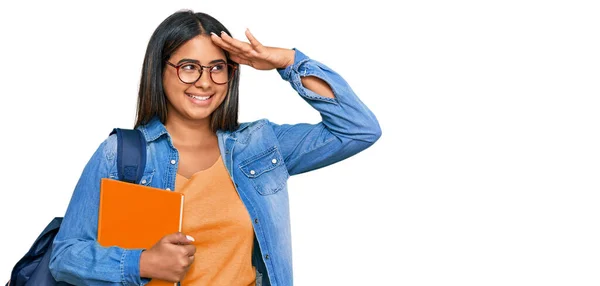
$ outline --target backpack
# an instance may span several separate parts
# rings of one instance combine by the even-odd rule
[[[72,285],[64,282],[57,282],[51,274],[49,268],[49,262],[52,250],[52,245],[55,237],[58,232],[63,219],[62,217],[55,217],[46,227],[37,238],[29,250],[16,264],[12,270],[10,280],[6,285],[15,286],[66,286]],[[120,180],[138,184],[142,177],[146,161],[146,141],[141,131],[134,129],[123,129],[115,128],[109,135],[117,133],[117,162],[118,176]]]

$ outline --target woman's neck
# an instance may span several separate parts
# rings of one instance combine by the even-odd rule
[[[214,140],[216,139],[216,135],[210,125],[210,118],[206,118],[202,120],[194,121],[176,116],[167,116],[167,120],[165,126],[172,139],[175,146],[188,147],[201,147],[214,144]]]

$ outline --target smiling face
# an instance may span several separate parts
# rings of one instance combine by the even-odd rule
[[[184,120],[190,120],[198,122],[203,121],[209,124],[211,115],[222,103],[227,95],[228,88],[229,84],[217,84],[211,80],[210,73],[208,68],[204,68],[201,77],[194,83],[185,83],[180,80],[177,73],[177,69],[169,64],[166,64],[163,74],[163,85],[167,100],[167,123],[170,118],[177,117]],[[184,76],[184,73],[189,73],[191,68],[198,65],[207,66],[213,66],[219,63],[226,63],[227,61],[224,51],[220,47],[216,46],[208,36],[204,35],[200,35],[193,38],[178,48],[167,61],[176,66],[184,63],[180,69],[180,75]],[[217,72],[222,65],[214,68],[213,71]],[[186,66],[185,62],[192,64]]]

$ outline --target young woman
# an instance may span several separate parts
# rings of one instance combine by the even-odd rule
[[[117,247],[103,248],[96,243],[100,179],[116,176],[116,138],[111,136],[101,144],[86,166],[75,189],[60,230],[54,241],[50,269],[56,280],[78,285],[142,285],[154,278],[176,282],[186,285],[292,285],[292,258],[287,186],[289,176],[317,169],[345,159],[371,146],[380,136],[381,132],[376,117],[358,98],[347,83],[334,71],[297,50],[263,46],[246,30],[247,43],[234,39],[221,23],[207,14],[179,11],[165,19],[154,32],[147,47],[139,91],[136,128],[140,129],[146,138],[148,155],[142,184],[185,194],[184,223],[182,232],[165,236],[149,249],[125,249]],[[315,124],[278,125],[266,120],[238,124],[238,92],[240,63],[261,70],[277,70],[283,79],[289,82],[301,97],[321,114],[322,122]]]

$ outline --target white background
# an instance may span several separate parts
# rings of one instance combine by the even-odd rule
[[[295,1],[285,5],[274,1],[160,1],[131,4],[127,1],[86,3],[57,3],[53,1],[3,1],[0,8],[0,119],[1,125],[0,156],[3,168],[0,174],[0,280],[7,280],[12,268],[53,216],[63,216],[76,182],[87,160],[114,127],[132,127],[141,66],[149,36],[164,18],[183,7],[206,12],[223,22],[238,39],[248,26],[264,45],[296,48],[340,73],[378,117],[384,134],[370,149],[333,166],[289,179],[291,206],[295,285],[600,285],[600,276],[600,26],[600,10],[594,1],[456,1],[364,1],[356,4],[321,1]],[[258,71],[242,67],[240,121],[268,118],[277,123],[317,122],[319,117],[275,71]]]

